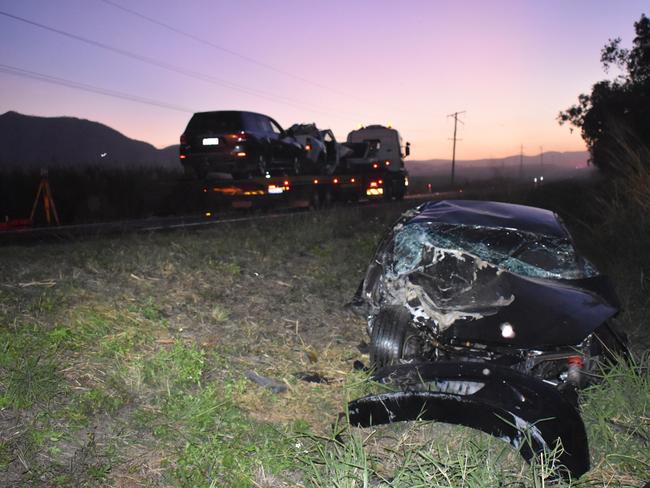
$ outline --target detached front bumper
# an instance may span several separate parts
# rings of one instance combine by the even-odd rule
[[[395,387],[397,391],[363,397],[348,403],[350,425],[362,427],[412,420],[431,420],[466,426],[477,429],[509,442],[528,462],[535,454],[552,451],[560,445],[557,470],[562,475],[577,478],[590,469],[588,442],[584,425],[578,412],[554,387],[534,378],[505,367],[476,362],[436,362],[416,365],[403,365],[381,369],[375,376],[376,380],[386,385]]]

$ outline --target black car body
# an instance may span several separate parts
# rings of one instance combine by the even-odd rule
[[[553,448],[559,439],[564,450],[559,460],[574,477],[589,469],[587,438],[575,405],[575,389],[588,383],[598,365],[613,352],[626,350],[625,339],[614,329],[610,319],[618,313],[617,301],[608,280],[576,252],[572,239],[559,217],[549,210],[497,202],[451,200],[429,202],[405,213],[380,245],[353,302],[368,320],[371,359],[378,380],[399,385],[401,391],[359,399],[350,405],[350,422],[361,425],[426,418],[471,426],[508,440],[529,460],[533,452]],[[523,439],[529,439],[526,448],[522,448]]]
[[[275,173],[298,174],[304,157],[304,150],[296,140],[288,135],[276,121],[265,115],[244,111],[213,111],[194,114],[180,139],[180,160],[186,170],[202,178],[211,173],[229,174],[236,178],[255,176],[262,176]]]

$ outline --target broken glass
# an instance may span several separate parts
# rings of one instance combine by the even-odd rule
[[[596,276],[596,271],[589,263],[577,255],[570,239],[563,237],[551,236],[518,230],[480,226],[473,226],[434,222],[418,222],[402,226],[395,232],[392,262],[392,272],[399,276],[420,270],[434,262],[438,262],[448,257],[461,261],[472,258],[522,276],[547,279],[580,279]]]

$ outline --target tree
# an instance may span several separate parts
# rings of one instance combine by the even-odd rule
[[[568,123],[579,128],[590,152],[592,163],[605,172],[618,173],[636,169],[630,159],[625,156],[632,152],[650,149],[650,19],[643,14],[638,22],[634,24],[636,36],[630,49],[621,48],[621,38],[611,39],[601,52],[601,62],[606,72],[613,66],[618,68],[622,73],[613,80],[604,80],[594,84],[590,94],[579,95],[577,104],[560,113],[558,119],[560,124]],[[650,162],[644,159],[646,165]]]

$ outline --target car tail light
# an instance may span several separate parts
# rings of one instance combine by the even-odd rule
[[[187,144],[187,138],[185,134],[182,134],[180,137],[180,144]]]
[[[244,131],[241,131],[237,133],[229,134],[225,135],[225,138],[232,141],[238,142],[242,142],[248,140],[249,135]]]
[[[185,159],[188,157],[184,154],[180,154],[179,157],[181,159]]]
[[[309,143],[304,146],[305,151],[310,151],[312,148],[311,143],[310,145]]]

